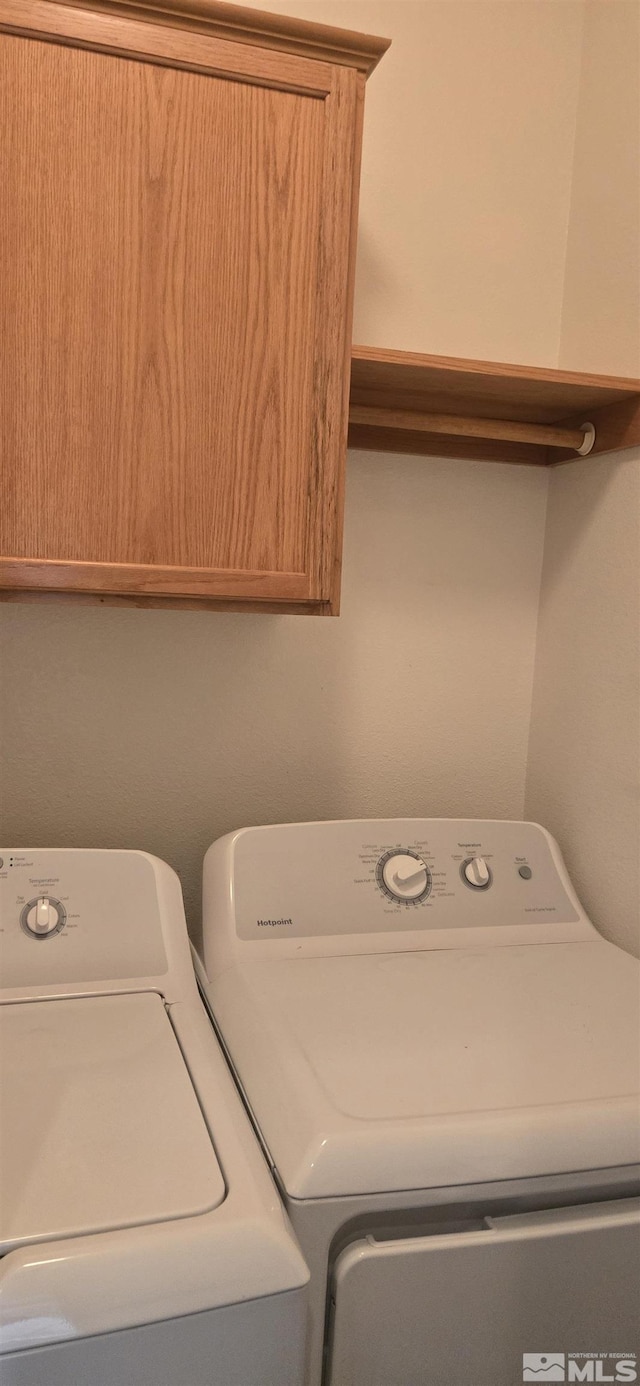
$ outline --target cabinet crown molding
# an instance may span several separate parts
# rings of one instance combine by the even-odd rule
[[[271,47],[301,56],[357,69],[368,77],[389,47],[392,40],[287,16],[283,16],[230,3],[225,0],[65,0],[65,5],[88,11],[108,13],[170,26],[194,30],[213,36],[264,47]]]

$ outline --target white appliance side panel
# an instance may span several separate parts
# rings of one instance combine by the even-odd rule
[[[4,1058],[0,1102],[0,1185],[2,1189],[0,1251],[59,1237],[81,1236],[93,1232],[191,1216],[219,1205],[225,1196],[224,1180],[182,1054],[160,997],[151,993],[10,1004],[0,1007],[0,1047]]]
[[[335,1305],[331,1335],[328,1386],[423,1386],[427,1383],[467,1386],[512,1386],[523,1380],[523,1354],[611,1353],[640,1355],[640,1199],[485,1220],[476,1230],[386,1241],[367,1238],[350,1246],[337,1258],[331,1291]],[[605,1368],[600,1380],[615,1379],[615,1366]]]
[[[0,1358],[2,1386],[69,1386],[73,1383],[88,1383],[92,1386],[180,1386],[301,1386],[306,1322],[306,1291],[298,1290],[128,1330],[17,1353]]]

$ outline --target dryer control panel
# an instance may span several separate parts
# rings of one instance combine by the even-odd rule
[[[204,949],[227,963],[234,954],[249,957],[249,944],[284,952],[284,940],[291,940],[290,954],[462,946],[481,942],[502,943],[594,935],[577,901],[556,843],[540,825],[522,822],[419,819],[397,819],[281,825],[242,830],[214,844],[204,861]]]

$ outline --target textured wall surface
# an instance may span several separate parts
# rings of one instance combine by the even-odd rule
[[[3,834],[18,844],[140,846],[165,857],[181,872],[191,918],[197,917],[201,855],[213,837],[242,824],[301,818],[409,813],[520,816],[523,811],[548,473],[535,469],[353,454],[348,464],[343,613],[339,620],[130,610],[52,604],[4,606],[1,727]],[[555,365],[562,339],[562,365],[632,373],[633,222],[635,189],[617,140],[633,106],[633,46],[619,35],[623,0],[357,0],[257,0],[265,7],[389,35],[394,44],[369,83],[366,109],[354,339],[375,345]],[[553,471],[526,810],[555,830],[597,924],[629,946],[634,926],[633,835],[639,829],[634,694],[638,633],[633,629],[638,557],[633,462],[597,459]],[[623,260],[608,253],[609,230]],[[610,166],[605,199],[597,192]]]
[[[313,818],[414,814],[521,816],[547,477],[541,469],[443,462],[355,454],[350,458],[343,613],[338,620],[49,605],[5,605],[0,611],[4,632],[3,729],[5,835],[15,845],[136,846],[165,857],[181,874],[191,919],[197,918],[202,855],[214,837],[245,824]]]
[[[558,466],[551,476],[525,813],[545,824],[563,843],[567,863],[585,907],[603,933],[632,952],[639,952],[640,848],[640,454],[629,453]]]
[[[640,451],[564,464],[551,471],[526,800],[526,814],[540,819],[562,840],[567,860],[583,902],[601,931],[633,952],[640,953]],[[560,364],[569,368],[640,375],[640,8],[634,0],[588,0],[585,9],[582,64],[563,309]]]
[[[367,84],[358,245],[354,341],[364,344],[531,364],[556,365],[559,344],[581,51],[583,0],[350,0],[258,0],[258,7],[388,36],[393,43]]]
[[[634,0],[586,0],[583,45],[562,319],[560,364],[571,369],[640,376],[640,5]]]

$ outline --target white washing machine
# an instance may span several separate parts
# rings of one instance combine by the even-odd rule
[[[599,936],[581,909],[553,838],[531,823],[408,819],[287,825],[242,830],[215,843],[205,859],[203,941],[196,964],[202,988],[278,1180],[312,1275],[312,1309],[307,1368],[309,1386],[512,1386],[525,1380],[636,1380],[640,1291],[639,965]]]
[[[4,1386],[286,1386],[301,1386],[308,1272],[195,986],[178,879],[166,864],[141,852],[0,849],[0,1313],[0,1378]]]

